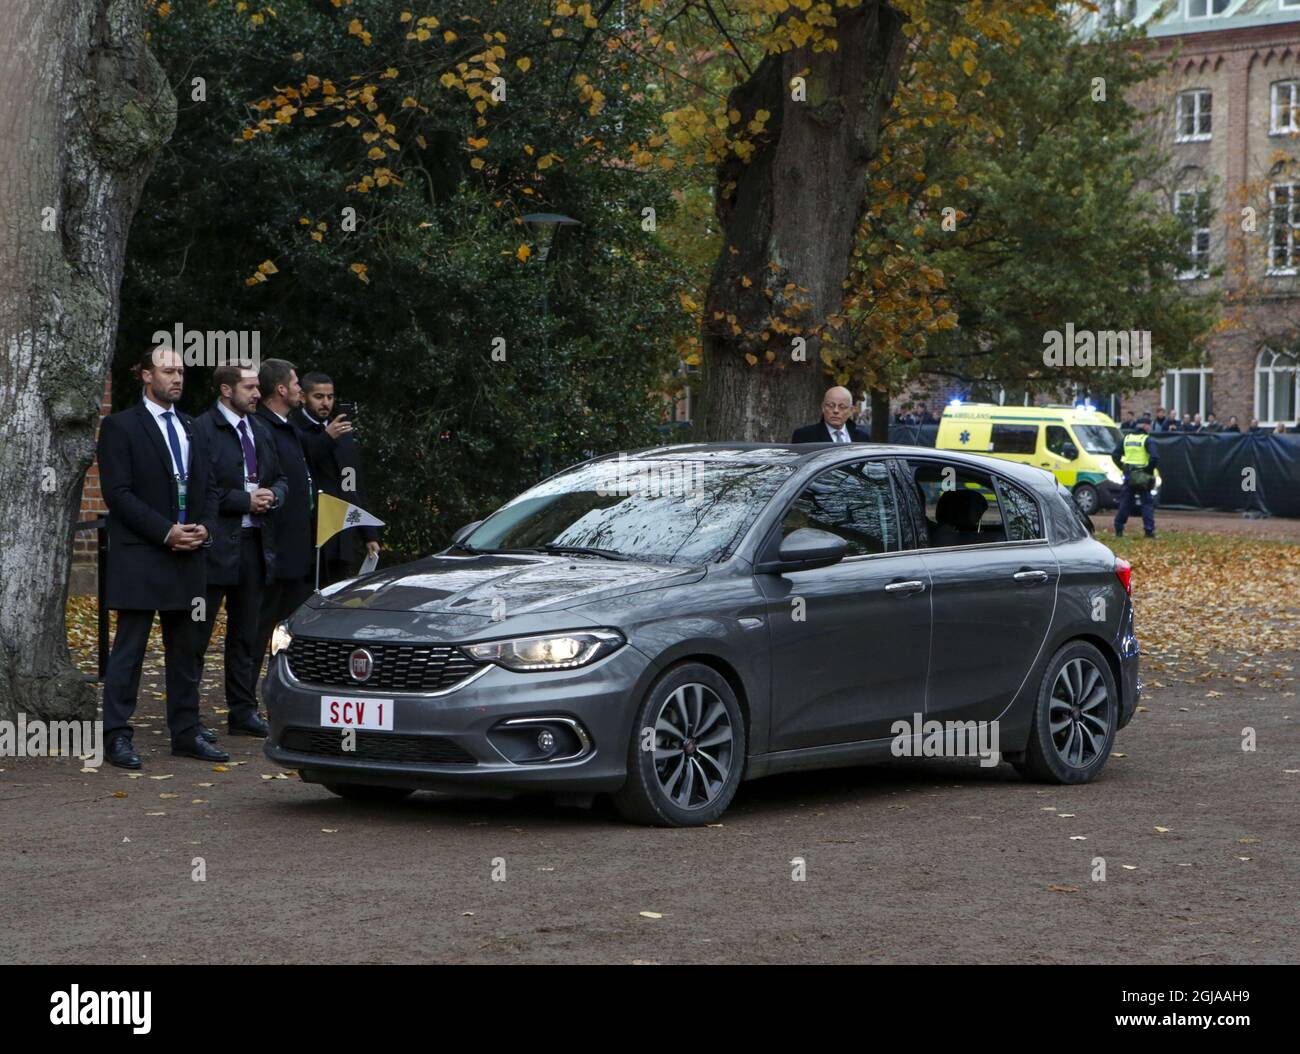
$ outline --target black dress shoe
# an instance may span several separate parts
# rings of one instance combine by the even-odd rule
[[[214,744],[218,741],[218,737],[216,733],[205,725],[201,720],[198,725],[198,736],[208,743]]]
[[[190,757],[207,761],[220,762],[229,761],[229,754],[209,744],[196,734],[192,741],[173,743],[171,752],[173,756]]]
[[[141,760],[134,750],[131,738],[124,736],[117,736],[109,743],[106,750],[106,760],[114,766],[127,769],[137,770],[142,767]]]
[[[256,712],[228,722],[228,731],[230,735],[242,735],[260,738],[268,737],[270,729],[268,723],[261,718]]]

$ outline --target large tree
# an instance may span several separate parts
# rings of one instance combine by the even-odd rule
[[[93,715],[94,693],[69,662],[63,620],[71,537],[83,476],[92,456],[99,399],[111,357],[118,314],[118,295],[128,230],[153,155],[175,124],[175,99],[145,43],[139,0],[12,0],[6,7],[7,30],[0,41],[0,258],[0,719],[20,712],[48,717]]]

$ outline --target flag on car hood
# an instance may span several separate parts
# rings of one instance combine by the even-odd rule
[[[384,527],[385,523],[359,507],[322,492],[319,497],[316,545],[321,546],[330,538],[344,529],[360,526]]]

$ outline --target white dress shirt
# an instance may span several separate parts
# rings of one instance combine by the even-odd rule
[[[163,407],[146,397],[143,403],[153,417],[163,439],[163,443],[173,467],[174,475],[188,475],[189,453],[189,440],[184,427],[175,411],[174,407]],[[175,456],[172,450],[167,429],[167,421],[163,419],[163,414],[170,411],[173,415],[171,420],[180,448],[183,464],[176,465]]]
[[[824,422],[825,426],[829,432],[831,441],[837,444],[847,443],[851,441],[845,426],[836,429]]]
[[[240,415],[234,412],[223,403],[218,401],[217,406],[223,416],[229,423],[239,438],[239,426],[242,421],[251,442],[255,445],[256,437],[253,431],[253,425],[246,415]],[[241,527],[246,528],[258,526],[250,514],[245,514],[241,519]],[[241,455],[244,465],[244,478],[246,482],[251,473],[247,458],[242,455],[243,448],[241,440]],[[250,488],[257,489],[258,485],[245,482],[245,489],[251,494]]]

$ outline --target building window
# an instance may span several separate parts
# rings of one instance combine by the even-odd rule
[[[1257,360],[1255,373],[1256,379],[1255,415],[1263,426],[1272,426],[1281,421],[1293,425],[1297,419],[1297,407],[1300,403],[1300,360],[1296,355],[1265,349],[1260,354]]]
[[[1115,24],[1123,24],[1132,22],[1136,16],[1136,0],[1112,0],[1110,7],[1110,20]],[[1295,0],[1296,4],[1300,4],[1300,0]]]
[[[1186,413],[1206,415],[1213,412],[1212,389],[1213,368],[1208,368],[1170,370],[1165,373],[1161,386],[1161,402],[1176,419]]]
[[[1208,191],[1177,191],[1175,197],[1175,212],[1187,228],[1189,240],[1188,246],[1191,265],[1178,276],[1182,279],[1204,278],[1208,275],[1210,240],[1210,230],[1209,221],[1210,211]]]
[[[1210,17],[1222,14],[1228,7],[1232,0],[1186,0],[1186,17],[1190,19]]]
[[[1176,98],[1176,135],[1174,139],[1178,142],[1203,141],[1211,139],[1211,122],[1212,92],[1206,88],[1181,92]]]
[[[1283,183],[1270,186],[1269,274],[1278,275],[1294,275],[1296,271],[1297,249],[1297,225],[1300,221],[1300,183]]]
[[[1300,82],[1294,81],[1274,82],[1271,87],[1270,134],[1290,134],[1300,131],[1300,126],[1297,122],[1300,115]]]

